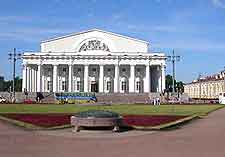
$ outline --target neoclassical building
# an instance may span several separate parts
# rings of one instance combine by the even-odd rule
[[[47,40],[41,42],[41,52],[25,52],[23,55],[23,91],[34,92],[87,92],[110,93],[141,93],[160,92],[165,89],[165,75],[166,57],[164,53],[153,53],[149,52],[150,46],[148,42],[141,40],[97,29],[94,29]]]
[[[209,76],[202,78],[201,78],[185,85],[184,86],[184,93],[189,94],[187,95],[191,98],[200,99],[218,99],[219,97],[219,93],[224,92],[225,92],[225,71],[221,71],[220,73],[212,75],[213,76]]]

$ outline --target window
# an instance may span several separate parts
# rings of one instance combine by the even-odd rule
[[[78,68],[78,72],[81,72],[81,68]]]
[[[66,81],[62,81],[62,90],[66,90]]]
[[[140,81],[137,81],[136,84],[136,90],[139,91],[140,91]]]
[[[46,75],[51,76],[51,70],[52,69],[48,68],[48,74]]]
[[[140,68],[137,68],[137,72],[140,72]]]
[[[124,91],[128,90],[126,88],[126,82],[124,81],[122,81],[122,90]]]
[[[107,88],[106,86],[107,90],[111,90],[111,81],[107,81]]]
[[[109,72],[112,70],[109,68],[106,70]]]
[[[77,81],[77,91],[80,91],[81,83],[80,81]]]
[[[47,81],[47,90],[50,91],[51,85],[51,81]]]
[[[96,72],[96,68],[93,68],[92,71],[95,72]]]
[[[66,68],[63,68],[63,72],[66,72]]]
[[[126,69],[124,68],[123,67],[122,72],[126,72]]]

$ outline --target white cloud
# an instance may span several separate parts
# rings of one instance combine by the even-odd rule
[[[212,0],[213,5],[217,7],[225,9],[225,2],[224,2],[221,0]]]

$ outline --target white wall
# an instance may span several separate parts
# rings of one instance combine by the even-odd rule
[[[86,40],[91,39],[93,38],[102,40],[109,48],[111,52],[147,52],[148,50],[148,44],[145,42],[137,40],[131,38],[113,34],[114,33],[109,33],[102,31],[94,30],[92,31],[86,32],[75,35],[59,38],[55,40],[51,40],[44,42],[41,43],[41,51],[44,52],[50,52],[48,51],[57,52],[73,52],[78,51],[82,43]]]

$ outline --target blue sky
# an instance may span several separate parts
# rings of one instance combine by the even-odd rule
[[[199,73],[206,75],[212,74],[221,71],[225,65],[225,0],[129,0],[43,0],[20,0],[9,0],[5,1],[1,1],[0,10],[0,74],[10,80],[12,68],[8,60],[8,54],[15,46],[19,52],[30,51],[40,51],[40,41],[46,39],[88,29],[97,28],[145,40],[151,42],[151,51],[162,51],[169,55],[175,50],[176,54],[181,56],[181,60],[177,65],[176,69],[177,73],[177,79],[188,82],[197,77]],[[17,68],[17,74],[21,76],[21,66],[18,61]],[[167,73],[171,73],[171,64],[168,62]]]

